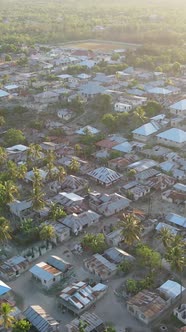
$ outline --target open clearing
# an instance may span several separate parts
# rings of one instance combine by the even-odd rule
[[[98,51],[96,50],[104,51],[117,49],[130,48],[136,47],[138,45],[125,43],[118,42],[118,43],[113,42],[109,42],[99,41],[101,42],[81,41],[83,42],[80,42],[68,43],[63,46],[68,46],[69,48],[80,49],[89,50],[93,50]]]

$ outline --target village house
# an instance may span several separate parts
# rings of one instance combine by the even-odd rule
[[[139,183],[136,181],[132,181],[128,183],[121,187],[121,190],[125,192],[127,196],[136,201],[142,197],[143,197],[150,193],[150,189],[151,189],[149,186],[143,185]]]
[[[167,228],[170,232],[172,235],[176,235],[178,233],[178,229],[174,227],[169,225],[169,224],[163,222],[159,222],[156,226],[155,229],[157,232],[161,232],[162,229]]]
[[[8,281],[9,281],[20,276],[20,275],[28,269],[29,265],[29,263],[26,258],[25,258],[21,256],[15,256],[1,263],[0,264],[0,276],[4,279]]]
[[[125,157],[119,157],[112,159],[108,161],[108,167],[112,169],[121,172],[119,171],[124,171],[128,165],[135,161],[136,160],[136,156],[130,155],[125,155]]]
[[[81,210],[83,203],[84,198],[72,192],[66,193],[68,192],[61,192],[56,195],[57,196],[51,197],[53,198],[49,200],[49,203],[53,202],[61,205],[67,210],[72,207],[78,207],[80,211]]]
[[[183,323],[186,325],[186,304],[180,304],[179,307],[175,308],[173,312],[174,314],[177,318],[178,319]]]
[[[168,307],[168,305],[166,301],[155,292],[150,291],[146,290],[144,290],[131,297],[127,302],[127,309],[131,315],[132,315],[147,325],[154,321],[155,319],[159,318]]]
[[[0,89],[0,101],[2,101],[8,97],[11,95],[9,93],[5,91]]]
[[[33,94],[33,99],[36,103],[40,103],[48,105],[49,104],[55,103],[59,101],[59,94],[53,91],[45,91],[38,94],[34,95]]]
[[[92,273],[96,275],[102,282],[102,280],[106,280],[116,274],[117,270],[117,265],[113,263],[112,263],[107,259],[101,255],[99,254],[95,254],[89,258],[85,259],[84,262],[85,267]]]
[[[176,116],[181,116],[179,117],[184,118],[186,115],[186,99],[183,99],[179,101],[169,106],[169,107],[171,114],[175,115]]]
[[[35,327],[38,332],[55,332],[59,331],[59,322],[57,321],[48,314],[43,308],[38,305],[30,305],[23,313],[24,317]]]
[[[136,129],[132,131],[133,137],[135,139],[140,141],[145,142],[154,134],[158,131],[160,130],[160,126],[157,123],[153,122],[149,122]]]
[[[75,314],[79,315],[90,308],[91,306],[105,294],[108,288],[108,286],[101,283],[99,283],[92,287],[87,283],[82,281],[78,281],[80,282],[73,283],[62,290],[61,294],[59,296],[59,304],[63,307],[72,312]]]
[[[88,187],[88,181],[86,179],[82,178],[72,175],[68,175],[64,180],[61,185],[61,189],[69,191],[77,192]]]
[[[88,175],[98,183],[102,185],[109,186],[118,181],[121,179],[122,175],[118,173],[117,172],[105,167],[101,167],[99,168],[98,168],[89,172]]]
[[[120,242],[121,243],[123,239],[122,230],[121,228],[118,229],[113,231],[108,234],[105,234],[106,241],[109,246],[113,246],[116,247],[120,246]]]
[[[135,173],[139,173],[145,170],[152,168],[156,166],[158,166],[158,162],[155,161],[151,159],[141,159],[143,160],[139,160],[133,163],[128,165],[127,168],[128,170],[133,169],[137,172]]]
[[[4,87],[5,91],[6,91],[11,94],[14,94],[19,93],[20,88],[19,85],[15,84],[8,84],[10,85],[5,85]]]
[[[23,201],[15,200],[11,203],[8,203],[9,209],[12,214],[20,218],[21,219],[27,216],[31,211],[32,206],[32,202],[31,200],[27,201]]]
[[[25,180],[27,183],[32,182],[33,182],[34,176],[34,172],[35,171],[32,170],[28,171],[25,175]],[[39,174],[43,182],[45,182],[47,177],[48,172],[42,169],[38,169]]]
[[[47,258],[47,264],[48,264],[55,268],[59,270],[63,273],[67,273],[68,271],[72,270],[72,265],[68,262],[61,258],[57,256],[52,255]]]
[[[86,126],[82,128],[81,128],[75,132],[76,134],[83,135],[89,134],[91,135],[95,135],[99,133],[101,131],[91,126],[88,125]]]
[[[1,280],[0,281],[0,301],[5,300],[7,300],[11,298],[11,291],[12,291],[11,287],[10,287]]]
[[[103,256],[111,262],[115,264],[119,264],[125,261],[133,262],[135,259],[134,257],[127,252],[122,250],[122,249],[116,247],[112,247],[106,250],[105,249]]]
[[[162,199],[168,202],[173,203],[179,204],[184,203],[185,205],[186,199],[186,193],[178,192],[180,191],[172,190],[171,189],[166,191],[161,194]]]
[[[125,103],[117,102],[116,104],[115,102],[114,108],[115,112],[117,112],[121,113],[125,112],[127,113],[133,109],[133,106],[127,103]]]
[[[15,145],[11,147],[6,148],[7,156],[8,159],[11,160],[15,161],[16,162],[21,162],[19,161],[23,162],[26,161],[27,153],[27,152],[29,149],[30,148],[24,145],[18,144],[20,145]]]
[[[71,119],[73,115],[73,112],[71,110],[65,109],[61,109],[63,110],[58,110],[57,112],[57,116],[61,119],[67,121]]]
[[[160,173],[156,175],[147,180],[146,185],[150,187],[152,189],[159,191],[165,190],[166,188],[170,187],[174,184],[176,180],[172,177],[166,174]]]
[[[164,145],[179,148],[183,147],[186,141],[186,132],[180,129],[174,128],[172,128],[156,135],[157,139],[157,142]]]
[[[96,223],[100,220],[100,215],[90,210],[78,214],[74,213],[71,215],[69,215],[62,220],[60,222],[64,225],[70,229],[71,233],[77,235],[81,232],[86,228]]]
[[[110,194],[99,193],[95,192],[91,192],[89,195],[89,204],[90,208],[91,208],[97,212],[104,215],[105,216],[110,216],[118,213],[124,210],[130,205],[131,201],[125,197],[121,195],[116,193]]]
[[[53,240],[56,244],[65,242],[65,241],[69,240],[70,236],[70,228],[67,227],[59,222],[56,222],[52,221],[52,226],[55,230],[55,238]],[[51,225],[51,222],[47,221],[46,220],[43,224],[47,225]]]
[[[166,222],[167,222],[172,225],[180,229],[186,229],[186,218],[183,216],[173,213],[169,213],[169,214],[165,216],[165,218]]]
[[[185,293],[186,289],[177,282],[176,282],[172,280],[167,280],[166,282],[161,285],[158,289],[159,292],[161,296],[165,298],[169,303],[169,304],[174,303],[176,302],[178,298],[179,298]]]
[[[29,270],[34,278],[39,281],[40,281],[43,287],[47,289],[51,288],[54,285],[60,281],[62,277],[62,272],[59,270],[44,262],[40,262],[35,265]]]
[[[86,312],[83,314],[78,318],[76,318],[66,325],[67,331],[70,332],[79,332],[79,326],[80,322],[84,322],[85,323],[85,327],[84,328],[85,332],[104,332],[105,330],[105,325],[102,319],[95,314],[95,313]]]

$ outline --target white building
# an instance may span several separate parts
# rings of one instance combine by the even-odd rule
[[[128,112],[132,110],[133,109],[132,105],[131,105],[127,103],[125,103],[117,102],[116,104],[115,102],[114,108],[115,112],[119,112],[120,113],[124,112]]]
[[[156,135],[158,143],[163,144],[169,146],[176,147],[178,148],[183,147],[186,141],[186,132],[180,129],[174,128],[172,128]]]
[[[157,132],[160,128],[157,124],[149,122],[136,129],[132,131],[133,137],[135,139],[142,141],[147,141],[151,135],[152,135]]]
[[[173,104],[168,108],[170,108],[170,112],[175,115],[177,116],[181,116],[182,117],[186,116],[186,99],[182,99],[184,100],[181,100]]]
[[[48,289],[52,287],[52,286],[60,281],[62,276],[62,272],[59,270],[44,262],[40,262],[32,267],[29,271],[31,272],[33,277],[37,280],[39,280],[44,288]]]

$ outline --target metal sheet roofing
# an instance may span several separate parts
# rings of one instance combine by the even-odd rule
[[[166,216],[166,220],[172,223],[182,227],[186,228],[186,218],[177,214],[173,213],[171,213]]]
[[[59,322],[58,322],[47,313],[46,312],[43,308],[37,305],[33,305],[29,307],[24,311],[24,315],[33,326],[40,332],[53,331],[54,326],[58,326],[59,324]]]
[[[37,277],[41,280],[45,280],[48,281],[54,278],[54,276],[59,274],[62,272],[43,262],[40,262],[34,266],[29,270],[33,275]]]
[[[146,136],[148,136],[158,131],[160,129],[158,128],[153,124],[150,122],[146,124],[145,124],[138,128],[132,131],[133,134],[141,135]]]
[[[101,182],[107,184],[109,184],[120,179],[122,176],[122,175],[108,168],[104,167],[100,167],[88,173],[88,175]]]
[[[11,287],[10,287],[1,280],[0,281],[0,296],[10,291],[11,289]]]
[[[156,135],[158,138],[162,138],[167,140],[179,143],[183,143],[186,142],[186,132],[180,129],[176,128],[172,128],[170,129],[169,129],[163,132]]]
[[[186,99],[182,99],[184,100],[181,100],[171,105],[170,108],[176,110],[185,111],[186,109]]]
[[[5,97],[9,96],[9,92],[8,94],[7,92],[0,89],[0,99],[1,97]]]
[[[167,295],[172,298],[175,298],[181,294],[185,289],[185,288],[178,283],[172,280],[168,280],[158,288],[159,290]]]

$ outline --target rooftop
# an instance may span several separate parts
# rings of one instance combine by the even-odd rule
[[[46,312],[43,308],[38,305],[33,305],[29,307],[23,312],[24,314],[24,315],[33,326],[36,327],[39,332],[53,331],[53,329],[51,330],[49,329],[59,325],[59,322],[58,322],[47,313]]]
[[[148,136],[158,131],[159,129],[159,128],[150,122],[146,124],[145,124],[138,128],[132,131],[133,134],[142,135],[144,136]]]
[[[52,266],[44,262],[40,262],[35,265],[29,270],[32,274],[41,279],[48,281],[54,278],[54,276],[58,275],[62,272]]]
[[[152,319],[166,308],[166,301],[162,299],[159,295],[154,292],[151,292],[147,290],[143,290],[131,298],[130,299],[127,303],[129,304],[127,305],[133,305],[139,308],[142,313],[148,318]]]
[[[181,294],[185,289],[185,288],[178,283],[172,280],[168,280],[158,288],[160,292],[164,293],[166,295],[171,298],[175,298]]]
[[[186,110],[186,99],[182,99],[184,100],[181,100],[171,105],[170,108],[171,109],[177,110],[184,111]]]
[[[104,167],[100,167],[88,173],[88,175],[94,178],[94,179],[99,181],[105,184],[110,184],[115,181],[119,180],[122,176],[122,175],[108,168]]]
[[[180,129],[174,128],[170,128],[172,129],[169,129],[163,132],[158,134],[159,135],[155,135],[159,138],[162,138],[173,142],[182,143],[186,142],[186,132]]]

